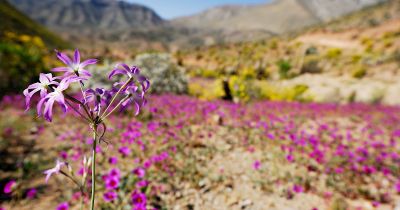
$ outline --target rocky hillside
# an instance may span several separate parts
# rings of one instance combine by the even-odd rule
[[[7,32],[13,32],[17,34],[24,34],[33,36],[37,36],[43,39],[44,42],[51,47],[61,47],[61,48],[69,46],[66,42],[61,39],[56,35],[49,31],[44,27],[34,21],[19,11],[10,4],[5,0],[0,0],[0,21],[1,19],[0,28],[0,38]]]
[[[212,31],[215,33],[222,34],[224,41],[236,41],[251,40],[268,37],[274,34],[282,34],[320,23],[326,22],[360,9],[385,1],[386,0],[293,0],[277,0],[271,3],[251,6],[224,6],[211,9],[196,15],[179,18],[172,21],[173,26],[192,28],[204,31]]]
[[[63,31],[73,29],[83,30],[92,29],[110,30],[127,29],[134,27],[147,27],[160,25],[164,21],[152,10],[144,6],[123,1],[111,0],[42,0],[10,0],[14,5],[39,22],[58,31]]]

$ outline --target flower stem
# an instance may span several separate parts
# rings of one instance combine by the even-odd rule
[[[102,121],[105,119],[112,113],[124,102],[130,97],[128,96],[124,98],[110,111],[110,112],[101,118],[101,122]]]
[[[100,118],[101,119],[103,119],[104,115],[106,114],[108,110],[114,102],[117,97],[123,89],[125,89],[128,85],[133,79],[134,78],[129,78],[121,87],[114,96],[111,100],[110,102],[104,111]]]
[[[95,183],[96,174],[95,176],[96,168],[95,170],[96,158],[96,153],[97,135],[97,124],[94,124],[93,127],[93,138],[94,136],[92,151],[92,183],[91,200],[91,210],[94,210],[95,196]]]

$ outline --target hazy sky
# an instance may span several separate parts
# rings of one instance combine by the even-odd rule
[[[168,19],[181,16],[190,15],[197,13],[209,8],[220,5],[233,4],[237,4],[241,5],[263,3],[271,0],[128,0],[128,1],[137,3],[145,5],[155,10],[158,14],[164,18]]]

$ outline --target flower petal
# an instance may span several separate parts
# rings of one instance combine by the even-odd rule
[[[75,64],[79,64],[80,62],[80,54],[78,49],[76,49],[74,53],[74,62]]]
[[[98,61],[97,59],[90,59],[83,61],[80,65],[80,67],[84,68],[85,67],[88,65],[96,64]]]
[[[108,78],[110,79],[114,76],[120,74],[127,74],[127,71],[126,70],[115,68],[117,69],[112,70],[111,73],[110,73]]]
[[[54,68],[50,71],[57,72],[69,72],[72,70],[68,67],[57,67],[55,68]]]
[[[71,60],[66,54],[56,51],[57,52],[57,56],[59,60],[60,60],[64,63],[69,66],[72,63]]]

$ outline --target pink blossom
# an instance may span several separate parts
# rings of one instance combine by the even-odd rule
[[[3,192],[7,194],[11,193],[16,184],[16,181],[14,180],[9,180],[11,181],[7,182],[5,186],[3,191],[5,191]]]

